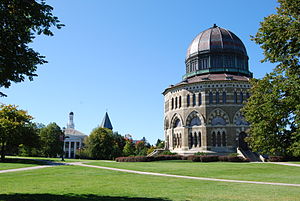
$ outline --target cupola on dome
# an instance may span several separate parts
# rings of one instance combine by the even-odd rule
[[[252,77],[252,73],[249,71],[248,62],[248,58],[247,54],[246,49],[243,43],[235,34],[228,30],[217,26],[214,23],[214,26],[198,34],[191,43],[188,48],[185,62],[186,64],[186,74],[184,75],[184,79],[198,75],[212,73],[227,73],[247,76],[248,77]]]

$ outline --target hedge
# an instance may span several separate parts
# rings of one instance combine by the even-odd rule
[[[228,162],[249,162],[249,160],[241,157],[235,156],[227,156],[207,155],[193,155],[189,156],[171,155],[160,155],[158,156],[151,157],[143,156],[139,156],[123,157],[119,157],[115,159],[118,162],[149,162],[153,161],[170,160],[190,160],[194,162],[215,162],[219,161]]]

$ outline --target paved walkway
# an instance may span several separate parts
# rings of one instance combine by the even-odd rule
[[[300,167],[300,164],[287,163],[283,162],[267,162],[270,163],[280,165],[284,165],[291,166]]]
[[[110,170],[122,172],[132,173],[146,175],[160,176],[178,178],[191,179],[195,180],[214,181],[226,182],[237,183],[257,184],[273,185],[282,186],[293,186],[300,187],[300,184],[279,183],[268,182],[248,181],[240,180],[220,179],[213,178],[197,177],[187,176],[175,175],[158,173],[146,172],[141,171],[129,170],[124,169],[114,168],[99,166],[90,165],[79,163],[72,163],[69,165],[76,165],[86,167],[96,168]]]
[[[53,165],[45,165],[41,166],[36,166],[30,167],[20,168],[14,169],[0,170],[0,173],[4,173],[13,172],[21,171],[32,170],[44,168],[53,167]]]

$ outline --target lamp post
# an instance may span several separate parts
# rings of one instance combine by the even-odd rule
[[[64,148],[64,142],[66,138],[70,138],[67,136],[65,136],[65,127],[63,127],[62,132],[62,134],[60,136],[60,140],[62,143],[61,161],[64,161],[64,153],[65,155]]]

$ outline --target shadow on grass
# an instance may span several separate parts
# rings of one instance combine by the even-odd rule
[[[28,164],[44,165],[46,165],[50,163],[50,161],[44,160],[29,159],[17,158],[5,158],[5,161],[3,162],[4,161],[0,161],[0,163],[15,163]]]
[[[4,194],[0,195],[0,200],[3,201],[144,201],[142,200],[149,201],[170,201],[166,199],[157,198],[153,198],[133,197],[117,197],[105,196],[101,196],[90,194],[77,195],[73,194],[62,195],[46,194]]]

